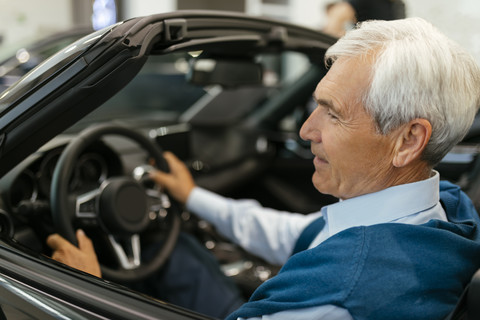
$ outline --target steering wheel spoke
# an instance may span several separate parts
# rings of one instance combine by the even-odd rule
[[[96,189],[89,192],[80,195],[76,197],[75,214],[76,219],[93,219],[97,218],[97,213],[98,209],[97,202],[97,198],[100,193],[100,189]]]
[[[130,235],[132,236],[122,237],[119,242],[114,235],[108,235],[108,239],[112,247],[119,264],[125,270],[132,270],[138,268],[141,264],[141,253],[140,236],[137,234]]]
[[[151,188],[146,190],[147,200],[148,204],[150,219],[155,220],[158,218],[164,218],[167,216],[168,212],[172,205],[168,196],[158,188]]]
[[[162,218],[166,217],[168,211],[172,205],[169,198],[162,190],[159,186],[155,184],[149,176],[149,172],[154,171],[154,167],[150,165],[140,165],[135,168],[132,173],[134,179],[139,182],[144,186],[147,199],[149,214],[151,220],[155,220],[158,217]]]

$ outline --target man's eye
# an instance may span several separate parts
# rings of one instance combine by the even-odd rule
[[[338,117],[330,112],[327,112],[327,115],[333,119],[338,119]]]

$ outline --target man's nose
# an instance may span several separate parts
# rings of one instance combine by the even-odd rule
[[[306,141],[311,140],[309,141],[314,141],[313,135],[314,131],[319,129],[313,124],[315,123],[314,119],[315,115],[315,110],[305,121],[302,126],[299,133],[301,138]]]

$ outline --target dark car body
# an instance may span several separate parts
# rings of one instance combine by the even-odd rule
[[[232,198],[255,198],[263,204],[282,210],[306,213],[317,210],[336,199],[318,194],[310,182],[313,169],[309,147],[298,138],[298,130],[311,109],[311,97],[316,85],[326,72],[322,56],[335,39],[316,31],[277,21],[224,12],[184,11],[131,19],[91,34],[61,50],[0,94],[0,209],[0,305],[7,319],[18,317],[43,318],[108,319],[200,319],[204,316],[157,300],[114,283],[92,277],[54,262],[48,258],[49,251],[44,243],[47,235],[58,230],[51,217],[52,185],[58,159],[68,143],[83,129],[94,123],[117,123],[140,132],[163,148],[179,155],[190,167],[199,185]],[[225,273],[234,278],[247,297],[257,285],[274,274],[279,268],[247,254],[221,237],[207,224],[182,212],[183,231],[192,233],[216,255]],[[69,186],[76,190],[99,184],[104,177],[130,173],[138,162],[146,161],[144,152],[125,142],[108,139],[88,148],[74,165],[75,175]],[[471,134],[439,167],[442,174],[474,192],[478,138],[473,128]]]

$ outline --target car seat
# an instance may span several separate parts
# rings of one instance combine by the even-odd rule
[[[453,312],[444,320],[476,320],[480,319],[480,268],[474,275],[472,279],[465,289]]]

